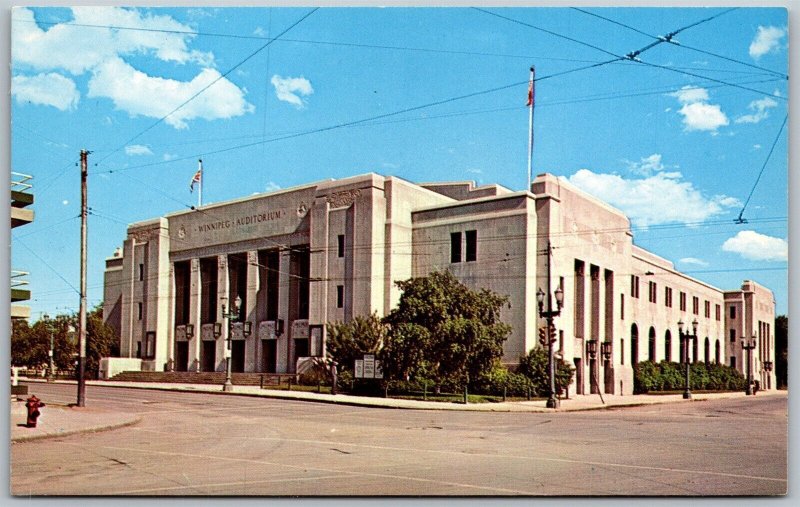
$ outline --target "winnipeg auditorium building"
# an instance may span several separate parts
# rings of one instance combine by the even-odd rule
[[[634,363],[645,360],[681,360],[679,321],[689,330],[697,323],[696,339],[689,348],[690,360],[730,364],[746,374],[748,355],[753,376],[765,390],[774,388],[774,299],[771,290],[746,279],[738,290],[721,290],[677,271],[672,263],[634,245],[629,220],[624,214],[550,174],[538,175],[528,192],[515,192],[498,185],[476,187],[470,182],[416,184],[394,177],[369,174],[338,180],[328,180],[189,210],[130,225],[122,249],[105,262],[104,317],[120,334],[121,354],[143,370],[224,371],[227,339],[230,332],[232,371],[294,373],[307,359],[325,355],[326,323],[377,313],[383,317],[398,303],[401,293],[393,282],[447,269],[470,288],[487,288],[510,298],[501,316],[513,329],[504,346],[503,361],[511,366],[538,343],[538,328],[545,325],[538,315],[536,289],[547,290],[547,243],[553,247],[549,258],[553,291],[559,284],[564,290],[564,308],[556,321],[558,354],[577,368],[570,394],[595,392],[631,394]],[[611,358],[604,359],[597,344],[611,343]],[[237,297],[241,302],[238,318],[227,318]],[[751,355],[743,350],[742,339],[756,340]]]

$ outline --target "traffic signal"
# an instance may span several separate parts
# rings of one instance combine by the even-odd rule
[[[538,331],[539,331],[539,340],[540,344],[544,346],[546,343],[546,338],[545,334],[546,330],[545,327],[540,327]]]
[[[551,343],[556,341],[557,332],[556,331],[555,325],[551,323],[549,327],[549,335]]]

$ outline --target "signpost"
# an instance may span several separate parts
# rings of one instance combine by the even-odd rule
[[[383,374],[380,361],[376,360],[374,354],[365,354],[363,359],[356,359],[354,368],[355,378],[364,379],[383,379]]]

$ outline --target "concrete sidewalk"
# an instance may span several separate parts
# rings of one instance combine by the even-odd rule
[[[36,428],[26,428],[27,410],[24,402],[13,399],[10,406],[10,436],[12,442],[20,442],[53,437],[58,437],[81,433],[100,431],[122,427],[138,423],[142,419],[136,415],[87,407],[82,408],[48,404],[40,409],[41,415],[38,419]]]
[[[706,393],[693,393],[693,400],[683,400],[682,394],[666,395],[637,395],[625,396],[603,395],[602,401],[600,395],[584,395],[574,398],[561,400],[560,408],[555,410],[546,408],[544,400],[465,404],[459,403],[407,400],[403,399],[357,396],[342,394],[334,395],[311,392],[262,389],[257,386],[243,386],[233,385],[233,392],[222,392],[222,385],[200,384],[168,384],[143,382],[87,381],[87,385],[205,393],[259,397],[371,407],[431,410],[487,411],[488,412],[558,412],[581,411],[669,403],[745,397],[744,392]],[[787,391],[760,391],[757,396],[787,396]],[[38,379],[19,379],[29,382],[43,382]],[[75,381],[57,381],[59,382],[75,384]]]

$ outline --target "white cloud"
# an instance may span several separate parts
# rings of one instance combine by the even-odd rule
[[[213,60],[213,54],[189,50],[186,43],[196,35],[132,30],[116,30],[109,28],[78,28],[64,24],[54,25],[45,31],[36,26],[33,10],[25,8],[15,8],[13,15],[15,21],[12,25],[12,58],[15,65],[26,65],[38,69],[63,69],[75,75],[81,74],[112,57],[137,54],[152,55],[161,60],[181,63],[194,62],[208,66]],[[72,7],[73,19],[67,23],[103,26],[120,26],[153,30],[164,30],[184,32],[192,32],[191,27],[180,23],[169,16],[143,13],[135,9],[105,6]]]
[[[278,75],[274,75],[271,80],[274,87],[278,100],[290,103],[298,108],[305,107],[305,101],[299,96],[308,96],[314,93],[313,87],[309,81],[303,77],[292,78],[290,77],[284,78]]]
[[[719,127],[729,125],[729,120],[719,105],[709,103],[709,97],[707,89],[690,86],[685,86],[679,91],[668,94],[678,99],[682,106],[678,113],[683,116],[684,131],[710,131],[715,134]]]
[[[747,259],[761,261],[786,261],[788,258],[788,245],[787,241],[783,239],[760,234],[751,230],[741,231],[735,236],[725,241],[722,246],[723,251],[737,253]]]
[[[749,53],[752,58],[757,59],[765,54],[778,50],[780,41],[786,34],[786,30],[782,28],[771,26],[759,26],[758,31],[754,39],[749,46]]]
[[[149,147],[144,145],[130,145],[125,147],[125,151],[126,155],[151,155],[153,154]]]
[[[164,153],[162,158],[163,158],[164,161],[170,161],[175,159],[179,157],[176,154]]]
[[[483,174],[483,172],[481,169],[477,168],[470,168],[466,169],[466,172],[472,174]]]
[[[753,147],[756,150],[761,149],[762,146],[759,144],[754,144]]]
[[[89,83],[88,97],[109,97],[118,109],[125,111],[134,116],[141,115],[156,118],[160,118],[169,113],[221,76],[216,69],[205,68],[193,79],[187,82],[151,76],[135,69],[120,58],[112,58],[99,65],[94,71]],[[224,77],[175,113],[166,118],[165,122],[176,128],[187,128],[186,121],[198,118],[210,120],[230,118],[254,111],[254,107],[244,99],[244,92]],[[157,96],[159,100],[152,99]]]
[[[735,121],[735,123],[758,123],[769,116],[767,109],[777,107],[777,102],[769,97],[766,97],[762,99],[752,101],[748,106],[749,109],[755,111],[753,114],[745,115],[738,117]]]
[[[265,37],[268,33],[260,26],[259,26],[254,29],[253,34],[255,36],[261,37]]]
[[[23,103],[29,102],[35,104],[51,106],[63,111],[76,108],[80,97],[74,81],[57,73],[47,73],[28,77],[20,75],[13,76],[11,92],[18,102]]]
[[[595,173],[587,169],[582,169],[566,179],[572,184],[620,209],[630,218],[633,225],[641,227],[667,223],[687,223],[700,222],[724,213],[726,208],[741,205],[737,199],[719,195],[708,198],[690,182],[683,180],[680,172],[660,172],[650,176],[636,179],[626,179],[618,175]]]
[[[668,94],[669,95],[675,97],[683,104],[709,100],[709,96],[707,90],[703,88],[694,87],[686,85],[681,90]]]
[[[68,205],[69,203],[69,201],[67,200],[63,200],[62,203],[64,205]]]
[[[691,257],[687,257],[685,258],[681,258],[678,262],[682,264],[693,265],[702,266],[700,267],[705,267],[709,266],[709,263],[700,259],[695,258]]]
[[[630,171],[635,174],[646,176],[653,174],[655,172],[663,171],[664,166],[661,162],[662,158],[661,154],[656,153],[646,157],[641,158],[639,162],[635,162],[627,160],[624,160]]]
[[[281,189],[280,185],[272,181],[269,181],[266,186],[265,191],[267,192],[271,192],[276,191]]]

